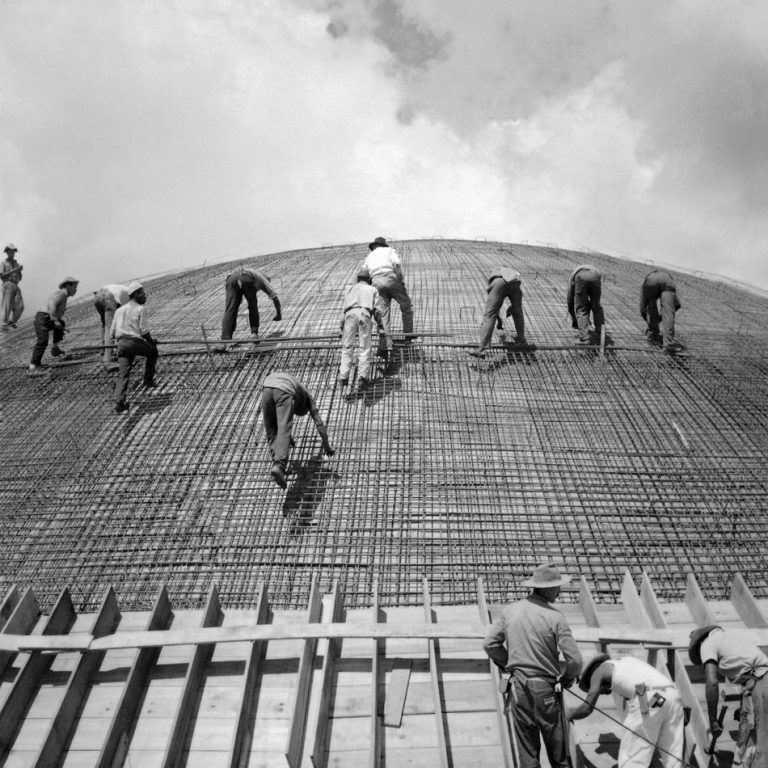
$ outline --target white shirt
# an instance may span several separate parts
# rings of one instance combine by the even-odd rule
[[[103,286],[103,290],[108,290],[113,296],[116,302],[121,306],[128,303],[130,299],[127,286],[122,284],[108,284]]]
[[[397,253],[393,248],[387,246],[374,249],[366,258],[364,264],[372,278],[377,277],[389,277],[394,276],[402,280],[403,278],[402,265],[399,257]]]
[[[123,305],[116,310],[112,323],[110,331],[111,337],[119,340],[122,338],[142,338],[145,334],[149,333],[149,328],[146,317],[145,306],[132,300],[127,304]]]
[[[768,659],[757,646],[737,630],[723,631],[720,627],[711,631],[700,646],[700,655],[702,662],[715,661],[723,675],[732,682],[743,684],[749,677],[754,676],[759,678],[768,673]]]

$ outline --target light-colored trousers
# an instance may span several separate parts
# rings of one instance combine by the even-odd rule
[[[94,304],[101,321],[101,339],[102,345],[106,346],[111,345],[110,331],[115,312],[120,306],[115,299],[113,294],[107,289],[102,289],[95,293]],[[108,365],[116,355],[116,351],[112,349],[103,349],[103,361],[105,365]]]
[[[372,350],[372,322],[370,314],[363,308],[354,308],[347,311],[345,315],[342,337],[342,351],[339,378],[348,379],[354,363],[354,351],[356,338],[358,341],[358,378],[370,379]]]
[[[628,730],[622,734],[618,759],[618,768],[649,768],[657,745],[660,749],[659,754],[663,768],[680,768],[683,764],[684,736],[684,718],[683,709],[677,690],[670,686],[657,691],[667,699],[662,706],[649,708],[646,714],[641,713],[639,699],[635,696],[627,702],[623,724]],[[648,700],[656,689],[648,688]]]
[[[383,276],[372,276],[372,283],[379,293],[379,308],[381,315],[383,332],[379,337],[379,348],[392,350],[391,325],[390,313],[392,300],[396,300],[401,308],[403,333],[408,334],[413,334],[413,310],[412,303],[404,284],[395,274]]]
[[[19,306],[23,307],[23,302],[21,302],[21,292],[17,283],[9,280],[2,283],[2,302],[1,309],[2,319],[2,325],[5,326],[17,322],[21,314],[18,310]]]

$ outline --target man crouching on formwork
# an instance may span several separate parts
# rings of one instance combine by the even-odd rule
[[[508,689],[512,702],[512,716],[519,753],[519,768],[540,768],[540,739],[544,741],[551,768],[567,768],[568,762],[562,703],[562,688],[570,688],[581,670],[582,660],[566,619],[552,604],[559,594],[562,586],[570,581],[570,576],[564,575],[551,563],[537,566],[531,579],[523,582],[523,586],[533,588],[528,597],[504,608],[486,632],[483,648],[494,663],[510,674]],[[565,659],[565,669],[561,672],[558,649]]]
[[[310,414],[320,435],[326,455],[333,456],[335,452],[329,442],[327,431],[311,394],[299,380],[287,373],[278,371],[267,375],[262,385],[262,405],[263,417],[273,463],[271,476],[275,483],[285,490],[287,486],[286,471],[290,447],[295,446],[292,436],[293,417]]]
[[[617,768],[649,768],[657,747],[664,768],[679,768],[683,765],[684,737],[684,713],[678,690],[670,679],[654,667],[634,657],[625,657],[613,660],[606,654],[598,654],[588,662],[581,676],[579,687],[587,692],[582,704],[567,710],[567,719],[572,720],[587,717],[594,709],[599,695],[613,693],[622,700],[620,706],[624,716],[622,723],[625,729],[621,736]]]
[[[358,338],[358,385],[360,390],[365,390],[370,383],[372,363],[372,317],[382,327],[382,316],[378,308],[379,296],[377,289],[371,285],[370,273],[365,267],[361,267],[357,275],[357,283],[347,291],[344,302],[342,324],[342,351],[339,375],[339,382],[343,388],[348,384],[353,364],[355,339]]]

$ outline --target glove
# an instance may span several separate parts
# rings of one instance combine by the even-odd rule
[[[333,449],[329,443],[324,446],[324,450],[327,456],[333,456],[335,453],[335,449]]]

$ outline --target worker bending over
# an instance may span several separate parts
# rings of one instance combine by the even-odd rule
[[[258,271],[240,266],[236,268],[228,275],[225,285],[226,294],[221,336],[221,340],[231,340],[236,327],[238,311],[243,298],[247,300],[250,330],[252,337],[258,337],[260,322],[257,293],[261,290],[265,292],[272,301],[275,308],[274,322],[282,319],[280,301],[269,280],[265,275]]]
[[[330,445],[326,428],[321,418],[311,394],[299,380],[287,373],[278,371],[270,374],[264,379],[262,386],[262,405],[263,417],[273,463],[270,477],[282,488],[287,488],[286,475],[287,463],[290,447],[294,445],[292,437],[292,428],[294,415],[299,416],[310,414],[321,438],[325,454],[332,457],[336,451]]]
[[[121,284],[107,284],[94,293],[94,306],[99,316],[101,325],[101,340],[103,347],[103,365],[108,371],[117,370],[117,364],[113,361],[116,356],[113,349],[108,348],[110,341],[110,332],[115,313],[118,308],[130,301],[128,286]]]
[[[594,266],[587,264],[577,266],[570,276],[567,298],[567,305],[573,328],[577,328],[579,333],[578,344],[590,344],[590,324],[589,317],[591,312],[598,343],[600,342],[601,329],[604,324],[604,315],[601,303],[601,291],[602,275]]]
[[[42,367],[42,357],[49,341],[49,334],[53,331],[53,345],[50,354],[55,357],[64,356],[65,352],[60,345],[64,338],[65,328],[64,316],[68,299],[76,294],[79,281],[72,277],[66,277],[59,285],[57,290],[48,298],[45,309],[37,312],[34,321],[34,326],[37,337],[28,371],[29,375],[37,375],[45,373]]]
[[[640,313],[647,323],[646,336],[652,341],[662,341],[663,349],[670,354],[683,350],[684,346],[675,340],[675,314],[681,307],[674,280],[670,273],[665,270],[654,270],[646,276],[641,288],[640,303]],[[661,335],[658,329],[661,320]]]
[[[679,692],[670,679],[654,667],[638,659],[629,656],[613,660],[606,654],[599,654],[588,662],[580,678],[579,687],[588,693],[583,703],[567,711],[567,719],[572,720],[587,717],[593,710],[600,694],[614,693],[620,700],[619,711],[623,713],[623,725],[626,730],[622,733],[618,758],[618,768],[648,768],[658,747],[662,765],[666,768],[680,768],[683,764],[684,738],[684,714]]]
[[[480,340],[477,348],[469,353],[474,356],[482,358],[490,345],[495,322],[501,330],[502,324],[499,314],[505,298],[509,299],[510,305],[506,313],[507,317],[512,316],[516,333],[515,343],[519,345],[526,345],[525,324],[522,306],[521,274],[512,268],[501,268],[491,274],[488,280],[486,304],[480,330]]]

